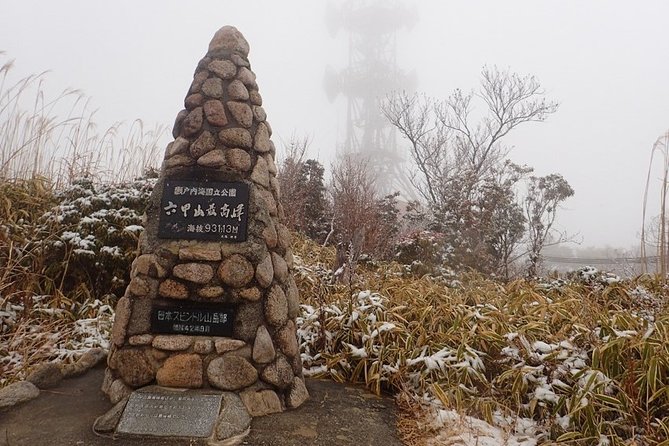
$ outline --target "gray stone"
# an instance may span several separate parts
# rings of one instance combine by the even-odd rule
[[[202,263],[186,263],[184,264],[179,264],[174,267],[172,272],[175,277],[192,282],[200,284],[204,284],[210,282],[214,275],[214,270],[210,265]]]
[[[150,329],[151,299],[135,299],[132,303],[132,309],[130,319],[127,328],[127,335],[130,336],[148,333]]]
[[[172,279],[168,279],[160,283],[158,292],[161,296],[176,299],[184,299],[188,298],[189,293],[187,287],[182,283],[176,281]]]
[[[270,136],[266,121],[258,124],[256,131],[254,145],[254,149],[259,152],[263,153],[271,151]]]
[[[183,125],[184,121],[188,115],[188,110],[185,110],[185,109],[180,111],[175,119],[175,122],[173,126],[172,133],[173,137],[176,138],[181,134],[181,132]]]
[[[155,376],[155,371],[151,360],[142,349],[131,348],[119,350],[114,353],[113,358],[117,372],[124,382],[131,386],[136,387],[142,386],[151,382]]]
[[[286,249],[285,256],[284,256],[288,269],[290,270],[293,268],[294,264],[294,257],[293,253],[291,249]]]
[[[247,342],[253,342],[257,329],[263,322],[263,308],[260,302],[249,302],[239,305],[233,326],[233,334],[235,338],[241,339]]]
[[[193,341],[192,337],[183,335],[156,335],[152,342],[152,346],[159,349],[163,350],[174,351],[182,351],[188,349],[192,345]]]
[[[258,417],[281,412],[282,408],[281,402],[277,394],[271,390],[263,390],[259,391],[253,390],[248,390],[241,393],[240,396],[250,415],[254,417]]]
[[[236,74],[237,70],[237,66],[232,62],[228,60],[213,60],[208,66],[209,71],[213,73],[217,76],[221,78],[226,80],[234,78]]]
[[[242,287],[249,283],[253,278],[254,274],[254,270],[252,264],[244,257],[238,254],[236,254],[231,256],[222,262],[218,270],[218,274],[221,280],[226,284],[233,287],[238,288]]]
[[[187,110],[193,110],[193,109],[202,105],[204,97],[201,93],[195,93],[190,95],[185,98],[184,104]]]
[[[215,78],[210,78],[206,80],[203,84],[201,89],[202,93],[211,98],[221,98],[223,95],[223,84],[221,79],[214,77]]]
[[[245,67],[240,67],[237,75],[237,79],[241,81],[244,85],[250,88],[254,88],[257,87],[255,74],[252,71]]]
[[[303,379],[295,376],[286,396],[286,403],[287,407],[293,409],[298,407],[302,405],[309,397],[308,391],[304,383]]]
[[[190,146],[190,152],[192,156],[196,159],[209,152],[215,149],[216,145],[216,142],[213,135],[208,131],[203,131],[200,135]]]
[[[250,148],[252,144],[251,141],[251,136],[248,130],[241,128],[230,128],[228,129],[224,129],[219,132],[219,139],[223,145],[229,148]]]
[[[127,402],[127,400],[122,400],[115,404],[111,409],[101,416],[96,419],[93,425],[93,429],[96,433],[105,434],[114,432],[117,426]]]
[[[156,376],[156,381],[158,385],[166,387],[191,388],[198,388],[203,386],[203,367],[202,358],[197,354],[178,354],[170,356],[166,359],[161,368],[158,369]]]
[[[277,232],[279,237],[278,240],[279,247],[285,251],[290,248],[292,241],[290,232],[285,225],[281,224],[277,224]]]
[[[271,256],[269,253],[258,265],[256,269],[255,276],[257,281],[260,286],[264,288],[268,288],[271,284],[273,280],[274,274],[274,269],[272,263]]]
[[[258,377],[257,371],[253,365],[245,359],[239,356],[229,354],[212,360],[207,368],[207,377],[210,384],[215,387],[224,390],[238,390],[251,385],[257,381]]]
[[[283,356],[279,355],[277,359],[262,370],[261,376],[262,380],[272,385],[281,389],[285,389],[293,382],[294,374],[291,366]]]
[[[222,149],[214,149],[197,159],[197,164],[204,167],[208,167],[215,168],[222,167],[225,163],[225,155]]]
[[[168,146],[167,152],[167,156],[169,157],[187,152],[188,148],[189,148],[190,142],[186,139],[182,137],[178,137],[172,142]],[[143,256],[155,257],[154,255],[150,254],[144,254]],[[157,277],[147,273],[142,273],[153,277]]]
[[[283,257],[273,251],[271,255],[272,257],[272,261],[274,268],[274,275],[281,283],[285,282],[288,276],[288,267]]]
[[[271,153],[266,153],[262,155],[267,164],[268,168],[268,172],[272,175],[276,175],[278,172],[277,167],[275,163],[274,158]]]
[[[265,110],[260,106],[254,106],[253,109],[253,113],[256,120],[256,121],[261,122],[265,121],[267,116]]]
[[[220,355],[229,352],[237,350],[246,346],[246,342],[237,339],[227,338],[219,338],[214,341],[216,353]]]
[[[122,346],[124,343],[131,312],[131,302],[127,297],[123,297],[117,302],[115,317],[113,327],[112,326],[111,339],[112,343],[118,346]]]
[[[231,168],[238,171],[243,172],[248,171],[251,167],[251,158],[249,154],[245,150],[233,148],[226,151],[226,164]]]
[[[132,389],[128,385],[124,383],[122,379],[115,379],[110,386],[108,394],[111,403],[116,404],[128,398],[131,393],[132,393]]]
[[[210,73],[206,70],[202,70],[195,74],[194,78],[191,84],[189,91],[191,93],[196,93],[200,91],[203,83],[208,78]]]
[[[274,225],[271,221],[268,226],[263,229],[262,235],[268,247],[272,248],[276,247],[278,240],[278,236]]]
[[[232,54],[230,58],[230,60],[238,66],[240,66],[249,67],[249,63],[247,59],[236,54]]]
[[[244,101],[249,100],[249,92],[246,86],[242,82],[238,80],[233,80],[228,86],[228,95],[231,100],[240,101]]]
[[[262,200],[264,207],[268,212],[272,216],[277,216],[277,211],[278,213],[276,201],[274,197],[270,191],[262,188],[256,188],[256,194],[260,200]]]
[[[262,157],[258,157],[250,178],[251,180],[264,187],[269,187],[270,181],[267,163]]]
[[[207,121],[212,125],[222,127],[227,125],[228,121],[223,104],[220,100],[210,100],[204,103],[204,110]]]
[[[26,381],[30,382],[40,389],[46,389],[54,387],[64,378],[60,368],[57,364],[50,362],[44,362],[46,363],[41,363],[34,367],[26,379]]]
[[[203,122],[203,111],[202,107],[197,107],[190,112],[185,118],[183,122],[182,129],[182,133],[186,136],[190,136],[195,134],[201,130]]]
[[[299,353],[299,347],[296,332],[296,327],[293,321],[289,320],[285,326],[276,333],[276,342],[278,347],[287,357],[292,358]]]
[[[150,386],[133,392],[129,398],[117,429],[117,434],[168,437],[208,437],[212,435],[221,404],[221,394],[217,392],[187,391],[165,389],[155,386]]]
[[[266,327],[260,326],[257,331],[254,343],[252,357],[254,361],[259,364],[267,364],[274,360],[276,353],[271,337]]]
[[[252,419],[240,397],[236,393],[224,392],[222,398],[222,405],[220,414],[218,418],[215,433],[216,439],[220,441],[223,440],[234,439],[238,441],[249,432]]]
[[[242,56],[247,57],[249,52],[249,44],[241,33],[233,26],[228,25],[221,28],[216,32],[209,45],[209,53],[218,50],[228,51],[233,53],[237,53]]]
[[[140,335],[135,335],[130,337],[128,341],[130,345],[135,346],[142,346],[149,345],[152,343],[154,335],[150,334],[142,334]]]
[[[271,175],[270,180],[270,189],[275,195],[280,202],[281,193],[280,184],[277,178]],[[281,215],[280,218],[284,218]]]
[[[220,261],[222,257],[221,256],[220,247],[216,244],[207,245],[201,244],[180,248],[178,256],[180,260],[210,261]]]
[[[293,277],[289,277],[287,284],[286,291],[286,295],[288,310],[288,316],[290,319],[294,319],[298,316],[300,312],[299,291]]]
[[[214,345],[213,340],[209,339],[195,339],[193,346],[193,352],[204,355],[211,353],[213,351]]]
[[[274,285],[268,294],[265,304],[265,317],[268,323],[274,327],[281,327],[288,321],[288,310],[286,297],[284,292],[279,285]]]
[[[262,102],[262,97],[258,91],[258,90],[253,89],[249,91],[249,97],[250,101],[253,105],[260,106],[262,105],[263,101]]]
[[[135,296],[142,297],[148,295],[151,290],[150,282],[146,278],[139,276],[135,276],[130,282],[128,286],[128,291]]]
[[[250,128],[253,122],[253,114],[249,105],[245,103],[232,101],[228,101],[226,105],[227,105],[228,109],[237,123],[243,127]]]

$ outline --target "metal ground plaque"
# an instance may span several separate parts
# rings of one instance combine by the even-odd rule
[[[232,336],[234,313],[232,308],[224,305],[186,301],[182,303],[157,302],[152,305],[151,314],[151,333],[211,336]]]
[[[166,180],[164,184],[160,212],[158,238],[165,238],[203,240],[221,240],[237,242],[245,241],[247,237],[247,226],[249,209],[249,184],[238,182],[218,182],[179,180]]]
[[[116,431],[118,434],[169,437],[210,437],[221,408],[222,394],[218,393],[187,390],[188,391],[169,390],[156,386],[149,386],[135,391],[131,394],[122,415]]]

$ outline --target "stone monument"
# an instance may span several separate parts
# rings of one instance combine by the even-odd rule
[[[235,27],[227,26],[217,31],[204,58],[199,62],[185,100],[185,109],[178,113],[173,131],[174,140],[167,147],[159,178],[146,211],[145,230],[140,239],[138,256],[131,266],[131,281],[117,305],[103,390],[113,402],[141,407],[147,399],[160,400],[166,394],[167,406],[178,404],[170,389],[201,389],[188,392],[201,398],[216,394],[222,407],[216,432],[220,427],[227,406],[239,406],[251,416],[260,416],[300,406],[307,398],[294,321],[299,311],[299,294],[291,273],[293,263],[289,232],[281,222],[284,211],[280,203],[274,145],[255,77],[248,60],[249,44]],[[219,439],[226,435],[215,432]]]

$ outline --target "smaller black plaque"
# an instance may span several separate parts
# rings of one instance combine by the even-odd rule
[[[210,304],[195,302],[185,303],[154,303],[151,312],[151,332],[159,334],[174,334],[208,336],[231,336],[233,323],[234,311],[231,307],[218,304]]]
[[[202,240],[222,240],[234,242],[246,242],[249,207],[249,185],[242,182],[219,182],[184,180],[165,180],[163,189],[159,219],[158,238]]]

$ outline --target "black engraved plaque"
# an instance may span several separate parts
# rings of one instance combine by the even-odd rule
[[[151,313],[151,332],[158,334],[170,334],[232,337],[232,331],[234,311],[231,307],[218,304],[201,303],[189,301],[182,303],[153,303]]]
[[[217,182],[182,180],[166,180],[164,184],[160,211],[158,237],[176,239],[213,240],[221,240],[237,242],[244,242],[247,238],[247,227],[249,207],[249,189],[248,184],[239,182]]]

